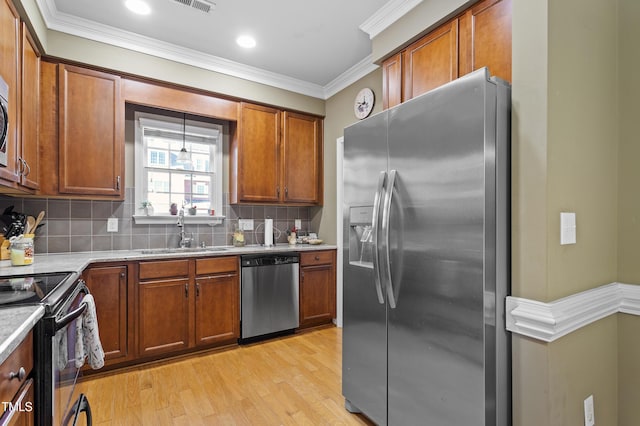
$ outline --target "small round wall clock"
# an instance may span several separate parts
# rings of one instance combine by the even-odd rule
[[[359,91],[355,98],[354,103],[354,110],[355,116],[359,119],[363,119],[369,116],[374,106],[375,100],[374,92],[369,88],[364,88]]]

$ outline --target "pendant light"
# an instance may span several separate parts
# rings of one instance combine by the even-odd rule
[[[186,113],[183,113],[183,133],[182,131],[183,142],[182,147],[177,157],[177,161],[178,163],[182,163],[186,165],[191,164],[191,160],[188,152],[186,148]]]

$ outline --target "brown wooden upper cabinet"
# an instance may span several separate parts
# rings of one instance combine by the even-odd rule
[[[40,91],[40,54],[33,38],[27,29],[26,24],[22,22],[21,63],[22,88],[21,93],[22,98],[21,107],[21,150],[19,155],[20,167],[20,184],[27,188],[35,190],[39,189],[39,113]]]
[[[58,64],[58,133],[59,177],[58,190],[60,194],[76,195],[107,196],[122,199],[124,195],[124,105],[120,91],[120,76],[69,65]]]
[[[237,137],[232,141],[230,152],[231,159],[230,188],[232,204],[244,203],[314,205],[322,204],[323,182],[322,166],[323,160],[322,119],[318,117],[284,111],[274,108],[246,103],[242,103],[239,120]]]
[[[20,189],[19,183],[21,176],[19,157],[20,153],[20,105],[21,97],[20,50],[21,37],[20,30],[20,18],[18,13],[10,0],[0,0],[0,75],[8,86],[8,107],[7,142],[2,151],[4,162],[3,167],[0,167],[0,181],[6,188],[4,192],[9,192],[13,189]]]
[[[9,90],[8,97],[9,106],[8,140],[5,148],[6,166],[0,168],[0,184],[4,192],[33,194],[39,187],[39,127],[40,87],[40,53],[25,23],[21,22],[18,14],[10,2],[0,0],[0,74],[8,85]]]
[[[492,76],[496,76],[511,82],[511,0],[484,0],[474,5],[453,19],[440,26],[409,46],[399,53],[386,59],[383,63],[383,108],[390,108],[475,70],[487,66]]]

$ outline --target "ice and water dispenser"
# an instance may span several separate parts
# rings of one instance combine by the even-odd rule
[[[374,242],[373,240],[374,234],[372,226],[373,206],[352,206],[349,211],[349,262],[351,265],[368,268],[373,268]]]

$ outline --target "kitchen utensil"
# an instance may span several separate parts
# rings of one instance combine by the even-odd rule
[[[35,223],[36,219],[32,216],[27,216],[27,225],[25,229],[25,233],[28,234],[32,234],[35,230]]]
[[[33,231],[37,230],[36,229],[40,224],[45,215],[45,212],[41,210],[37,217],[33,228]]]

